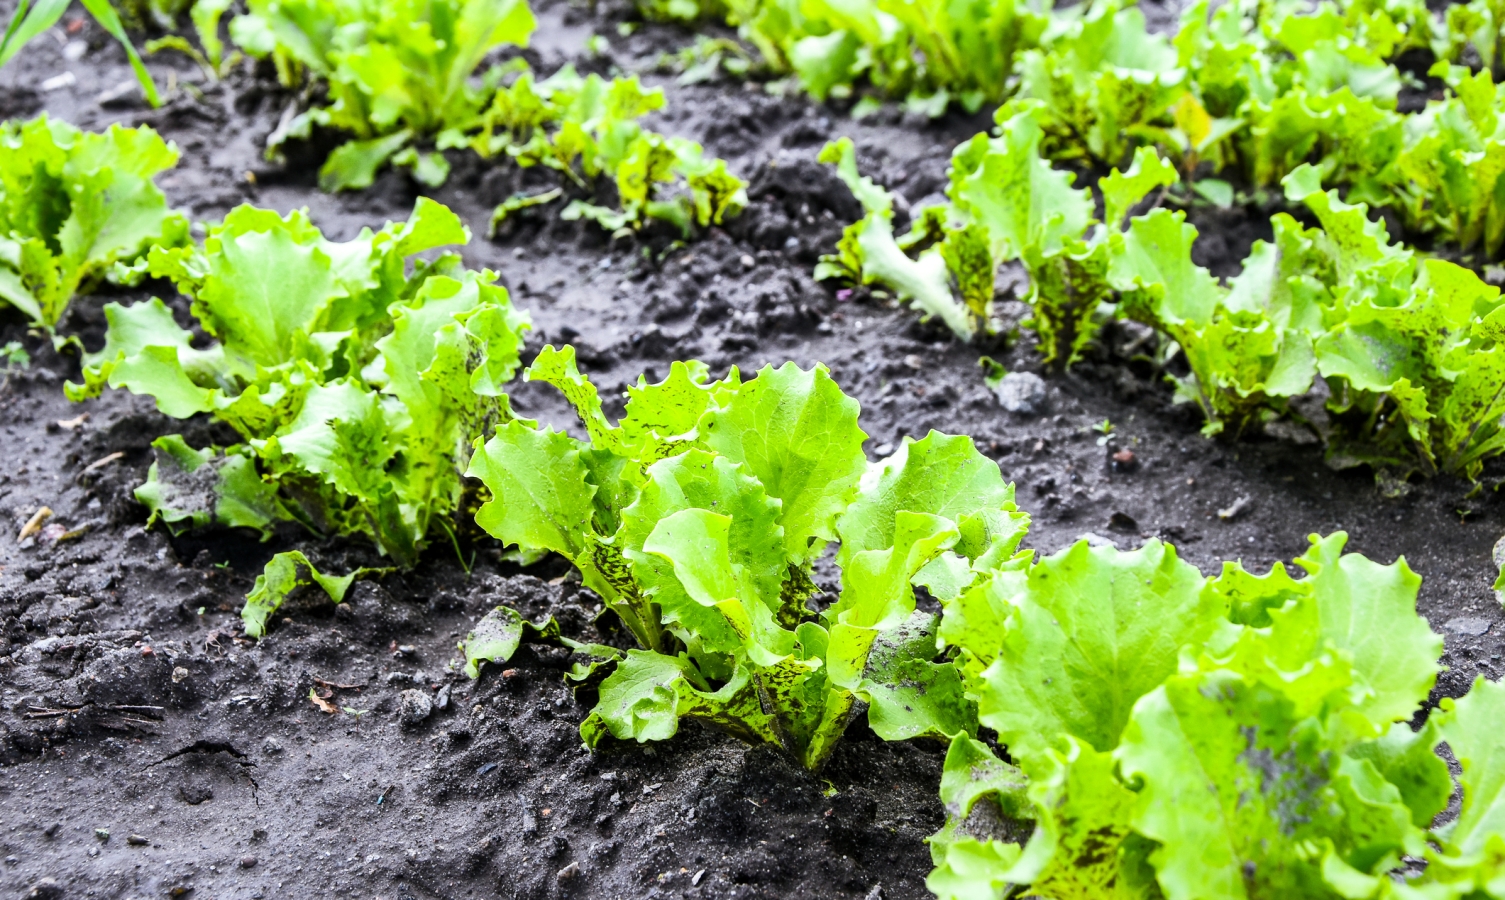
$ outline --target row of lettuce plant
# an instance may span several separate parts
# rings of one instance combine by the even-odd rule
[[[966,437],[932,433],[875,462],[865,460],[857,409],[823,370],[786,366],[712,380],[701,363],[675,363],[665,381],[631,387],[623,419],[612,424],[569,349],[546,348],[524,376],[556,386],[577,409],[587,440],[522,421],[507,422],[473,457],[470,471],[492,491],[477,523],[524,554],[556,553],[571,561],[640,645],[627,651],[569,641],[552,620],[534,625],[506,607],[490,612],[462,644],[470,674],[507,659],[526,641],[566,645],[585,657],[570,677],[597,684],[598,701],[580,728],[588,747],[606,740],[666,741],[686,719],[782,750],[817,770],[857,715],[887,741],[924,737],[950,740],[941,789],[949,820],[930,841],[936,867],[927,884],[939,897],[1414,898],[1495,897],[1505,861],[1505,822],[1497,815],[1505,689],[1481,680],[1462,701],[1446,700],[1419,731],[1408,725],[1435,684],[1442,641],[1415,611],[1420,579],[1402,560],[1385,566],[1343,551],[1347,536],[1314,537],[1295,578],[1281,564],[1259,576],[1232,562],[1208,578],[1155,539],[1130,553],[1082,541],[1045,559],[1019,547],[1030,524],[998,470]],[[835,540],[840,592],[819,604],[809,567]],[[1434,825],[1456,787],[1437,749],[1445,740],[1460,763],[1461,814],[1446,826]],[[939,616],[916,608],[919,588],[941,603]]]
[[[1368,218],[1366,206],[1342,202],[1336,190],[1322,191],[1318,169],[1303,165],[1284,178],[1286,198],[1307,208],[1321,226],[1306,229],[1285,212],[1272,218],[1273,242],[1257,241],[1239,274],[1225,286],[1191,259],[1196,230],[1181,212],[1159,207],[1132,217],[1149,195],[1177,184],[1176,168],[1149,148],[1140,148],[1127,172],[1112,171],[1091,190],[1073,187],[1071,174],[1053,168],[1042,155],[1038,104],[1020,104],[992,136],[980,135],[955,150],[946,203],[921,210],[907,235],[894,236],[891,195],[857,172],[853,145],[843,139],[823,151],[862,202],[867,215],[848,228],[835,254],[824,259],[816,275],[881,286],[945,322],[963,339],[991,326],[994,278],[1000,264],[1018,259],[1029,275],[1028,302],[1045,358],[1064,366],[1075,360],[1107,318],[1123,316],[1157,328],[1179,346],[1191,373],[1176,380],[1177,398],[1202,407],[1207,433],[1232,432],[1289,411],[1289,400],[1310,393],[1319,374],[1328,386],[1329,459],[1344,466],[1365,463],[1397,473],[1448,471],[1476,478],[1484,459],[1504,449],[1505,349],[1499,342],[1505,317],[1499,291],[1470,270],[1390,243],[1383,225]]]
[[[962,5],[881,0],[844,4],[751,0],[707,7],[683,1],[640,5],[649,16],[677,18],[727,14],[775,71],[792,72],[816,99],[851,91],[853,83],[866,79],[881,97],[907,97],[910,105],[939,115],[953,99],[975,113],[982,105],[1003,103],[1000,122],[1031,105],[1043,132],[1042,146],[1053,161],[1079,161],[1102,173],[1128,164],[1136,149],[1151,145],[1172,160],[1199,193],[1225,205],[1235,200],[1234,182],[1248,192],[1271,189],[1303,162],[1319,164],[1325,184],[1349,191],[1349,200],[1394,208],[1409,232],[1494,261],[1505,248],[1505,225],[1495,196],[1505,152],[1499,113],[1501,14],[1482,0],[1431,13],[1420,0],[1303,3],[1248,0],[1214,5],[1204,0],[1186,8],[1174,37],[1151,32],[1140,9],[1114,0],[1044,10],[1007,0]],[[1436,61],[1428,75],[1448,85],[1448,95],[1411,114],[1396,110],[1403,89],[1422,87],[1415,77],[1395,64],[1421,53]]]
[[[350,137],[329,155],[320,172],[320,187],[330,191],[367,187],[386,164],[408,167],[419,182],[434,188],[447,180],[450,166],[440,151],[467,148],[487,159],[503,155],[522,166],[544,165],[555,170],[584,193],[595,194],[598,178],[610,179],[618,204],[610,208],[577,198],[564,207],[563,217],[592,219],[613,232],[638,229],[651,220],[665,221],[686,234],[736,215],[746,203],[745,183],[729,172],[723,159],[706,159],[698,143],[645,130],[637,120],[665,105],[662,90],[645,90],[636,76],[604,79],[594,74],[582,77],[570,65],[540,80],[521,57],[474,76],[488,55],[502,47],[525,48],[537,23],[526,0],[411,0],[378,4],[349,0],[251,0],[248,12],[230,21],[230,36],[250,57],[272,60],[285,87],[303,89],[303,109],[292,105],[268,141],[268,155],[277,159],[288,140],[309,137],[315,125]],[[552,202],[564,194],[559,189],[510,198],[497,208],[493,225],[521,208]]]

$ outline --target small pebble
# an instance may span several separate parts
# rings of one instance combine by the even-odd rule
[[[40,83],[39,87],[42,92],[51,92],[73,86],[78,81],[72,72],[65,72],[60,74],[46,79]]]
[[[240,867],[244,869],[250,869],[257,865],[257,858],[253,856],[244,856],[240,858],[239,863]]]
[[[149,844],[149,839],[142,835],[133,833],[128,835],[126,840],[129,845],[136,846],[144,846]]]
[[[1040,376],[1027,372],[1011,372],[1003,376],[994,389],[1001,405],[1009,412],[1027,416],[1036,416],[1045,411],[1047,397],[1046,384]]]
[[[1448,620],[1443,626],[1446,631],[1456,634],[1471,636],[1481,636],[1488,633],[1491,627],[1491,622],[1486,619],[1475,617],[1459,617]]]
[[[102,828],[95,828],[94,833],[95,837],[102,842],[108,842],[110,838],[110,833],[108,829]]]
[[[401,693],[399,701],[398,722],[404,727],[415,727],[429,717],[433,710],[433,702],[427,691],[416,689],[408,689]]]

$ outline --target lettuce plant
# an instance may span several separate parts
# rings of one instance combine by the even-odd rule
[[[665,8],[680,19],[693,7],[697,15],[724,15],[759,52],[771,69],[797,77],[801,87],[818,99],[851,96],[857,82],[865,80],[880,96],[904,100],[912,108],[936,117],[954,101],[971,112],[1006,98],[1019,53],[1037,44],[1049,25],[1049,16],[1033,4],[1011,0],[968,4],[887,0],[853,3],[736,0],[727,4],[655,1],[638,3],[640,11],[650,17]]]
[[[727,216],[736,216],[746,205],[745,183],[729,172],[723,160],[705,160],[700,145],[682,138],[668,137],[643,129],[637,119],[665,105],[661,89],[644,90],[636,76],[605,80],[594,74],[582,78],[570,65],[539,82],[525,72],[510,85],[499,89],[479,119],[481,129],[469,139],[469,146],[486,159],[504,153],[523,167],[543,165],[558,171],[583,190],[590,190],[603,175],[614,180],[620,210],[576,199],[561,212],[564,219],[590,219],[611,232],[641,225],[651,218],[666,221],[688,235],[693,228],[720,225]],[[493,216],[493,230],[517,208],[554,198],[514,198],[500,205]]]
[[[1111,3],[1091,4],[1081,16],[1058,12],[1056,27],[1043,47],[1025,52],[1018,61],[1019,85],[1015,100],[1036,101],[1047,152],[1054,159],[1083,158],[1104,169],[1126,164],[1137,144],[1165,143],[1164,130],[1172,124],[1171,107],[1185,92],[1186,71],[1178,65],[1177,53],[1167,40],[1147,31],[1143,14],[1137,7]],[[1009,114],[999,111],[1000,122]]]
[[[565,219],[589,218],[612,232],[640,228],[651,219],[668,221],[683,233],[716,224],[745,207],[745,184],[729,172],[724,161],[706,159],[697,143],[644,130],[637,120],[664,105],[661,90],[644,90],[636,76],[605,80],[594,74],[583,78],[570,66],[540,81],[522,60],[489,69],[478,81],[471,78],[488,52],[501,46],[525,47],[536,23],[526,0],[406,0],[391,5],[357,0],[252,0],[249,13],[232,21],[232,36],[249,55],[273,59],[285,84],[313,78],[328,84],[327,102],[286,118],[268,142],[271,156],[289,138],[307,137],[315,125],[351,134],[352,139],[331,153],[320,172],[320,186],[328,192],[368,187],[385,164],[407,166],[421,183],[437,187],[448,178],[449,164],[440,151],[468,147],[486,159],[504,154],[523,166],[546,165],[558,171],[583,192],[594,193],[599,178],[611,178],[621,207],[612,208],[577,199],[563,209]],[[519,209],[550,202],[564,193],[551,190],[540,195],[512,197],[494,211],[492,229]]]
[[[1417,469],[1427,474],[1444,471],[1477,478],[1484,459],[1505,449],[1501,419],[1505,414],[1505,329],[1505,307],[1498,288],[1485,283],[1470,270],[1390,244],[1383,223],[1369,220],[1365,206],[1342,203],[1335,190],[1322,192],[1317,170],[1304,166],[1285,179],[1288,199],[1304,202],[1317,215],[1325,233],[1321,243],[1335,304],[1327,327],[1315,343],[1316,365],[1331,387],[1328,407],[1336,421],[1329,454],[1338,465],[1365,463],[1406,473]]]
[[[179,151],[150,128],[124,128],[117,125],[102,133],[83,132],[63,122],[43,116],[30,121],[0,124],[0,303],[15,307],[37,326],[52,331],[61,320],[72,297],[110,273],[113,263],[133,261],[154,246],[174,246],[187,241],[188,220],[172,210],[152,178],[176,164]]]
[[[1264,576],[1227,562],[1217,578],[1206,578],[1156,540],[1131,553],[1078,544],[1051,557],[993,574],[945,605],[940,637],[955,648],[967,692],[1013,763],[1002,762],[988,744],[960,735],[949,752],[941,789],[949,821],[931,841],[936,867],[928,884],[940,898],[1024,895],[1194,898],[1467,896],[1499,869],[1500,824],[1483,811],[1495,801],[1500,741],[1485,723],[1505,701],[1503,689],[1483,682],[1417,732],[1408,723],[1435,684],[1442,641],[1414,611],[1420,580],[1401,560],[1387,567],[1343,551],[1345,535],[1314,538],[1295,579],[1280,563]],[[1433,751],[1443,739],[1465,760],[1460,780],[1465,813],[1450,827],[1428,830],[1454,789],[1446,765]],[[1407,858],[1426,858],[1426,872],[1405,871]]]
[[[487,53],[500,46],[525,46],[536,24],[526,0],[404,0],[376,3],[365,0],[250,0],[247,13],[231,21],[231,36],[248,55],[274,60],[283,83],[291,87],[308,77],[327,83],[327,101],[287,120],[275,131],[267,149],[274,155],[283,140],[307,136],[314,124],[347,133],[353,138],[332,153],[320,171],[321,188],[333,191],[370,186],[379,168],[391,161],[407,164],[424,184],[441,185],[449,172],[442,154],[414,150],[415,143],[473,127],[498,76],[492,73],[479,87],[470,80]]]
[[[495,498],[477,513],[478,525],[525,553],[555,552],[569,559],[639,641],[600,684],[600,701],[580,730],[592,747],[605,738],[663,740],[676,733],[681,718],[694,719],[752,741],[778,746],[812,769],[828,758],[861,700],[875,732],[890,739],[972,733],[975,723],[952,666],[937,659],[934,616],[916,609],[914,585],[951,594],[1012,555],[1026,524],[995,464],[978,454],[970,439],[933,433],[876,464],[866,462],[855,402],[841,393],[824,368],[767,367],[745,382],[736,370],[713,382],[700,363],[675,363],[664,382],[630,387],[624,418],[612,425],[603,415],[598,394],[574,366],[573,350],[546,348],[524,376],[558,386],[578,411],[589,441],[519,422],[505,424],[475,457],[470,468]],[[823,611],[812,608],[811,566],[831,540],[839,540],[840,593]]]
[[[214,342],[201,348],[160,300],[105,307],[109,328],[104,348],[86,355],[82,383],[66,386],[75,401],[96,395],[107,385],[154,397],[159,410],[178,419],[205,412],[234,428],[244,441],[231,447],[194,450],[176,435],[158,439],[151,477],[136,493],[156,520],[175,530],[212,523],[268,531],[278,520],[296,521],[317,534],[364,535],[401,566],[411,566],[435,531],[455,535],[451,519],[462,510],[471,442],[513,418],[503,389],[514,373],[527,316],[514,308],[492,272],[464,270],[455,254],[409,263],[419,253],[468,241],[469,233],[452,211],[421,198],[410,219],[343,243],[328,242],[302,211],[283,215],[244,206],[233,211],[196,247],[154,248],[142,268],[153,277],[170,278],[192,302],[192,315]],[[270,591],[263,602],[247,603],[247,631],[258,635],[282,596]]]
[[[947,204],[922,210],[908,235],[893,237],[891,199],[887,192],[857,174],[853,145],[846,139],[827,146],[820,159],[837,164],[838,171],[864,205],[867,215],[847,229],[834,255],[824,259],[815,276],[886,286],[930,315],[939,316],[961,339],[971,339],[979,329],[991,329],[995,272],[1003,262],[1021,259],[1031,278],[1029,301],[1046,360],[1065,365],[1075,360],[1093,336],[1100,305],[1113,297],[1107,280],[1109,236],[1144,197],[1176,180],[1175,170],[1147,148],[1136,155],[1134,165],[1101,181],[1102,198],[1112,228],[1095,228],[1093,193],[1072,186],[1071,174],[1053,169],[1041,155],[1043,105],[1033,100],[1000,110],[996,135],[979,134],[953,151]]]
[[[1494,83],[1487,70],[1470,75],[1464,68],[1438,64],[1431,72],[1447,79],[1451,95],[1446,100],[1429,102],[1425,110],[1405,122],[1409,140],[1397,163],[1402,178],[1397,178],[1392,195],[1410,230],[1422,233],[1435,233],[1462,251],[1475,251],[1485,259],[1497,260],[1505,249],[1505,213],[1500,208],[1505,186],[1505,123],[1500,114],[1503,87]]]

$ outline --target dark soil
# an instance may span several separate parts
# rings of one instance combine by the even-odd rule
[[[284,533],[264,545],[224,532],[174,539],[148,530],[130,491],[144,479],[153,437],[181,430],[199,445],[216,439],[209,423],[171,421],[125,392],[71,406],[59,388],[78,368],[12,317],[0,319],[0,341],[22,340],[35,360],[0,391],[0,893],[40,897],[291,897],[925,897],[926,837],[943,819],[936,792],[944,747],[883,743],[856,726],[821,777],[808,776],[775,753],[690,726],[666,744],[583,751],[576,729],[586,709],[563,684],[559,652],[535,647],[472,683],[457,671],[455,644],[476,618],[498,602],[560,617],[568,632],[592,638],[598,603],[554,561],[520,572],[482,542],[469,575],[449,549],[433,549],[417,571],[357,586],[342,608],[300,597],[259,644],[239,638],[239,601],[272,552],[298,546],[336,570],[373,561],[369,548]],[[691,356],[723,368],[824,361],[861,405],[872,455],[931,429],[970,434],[1018,485],[1020,504],[1036,515],[1030,545],[1049,554],[1090,531],[1127,548],[1159,535],[1209,574],[1228,558],[1258,569],[1303,553],[1309,532],[1349,531],[1351,549],[1388,562],[1403,554],[1423,577],[1420,610],[1447,639],[1446,671],[1434,697],[1462,694],[1475,676],[1499,674],[1502,617],[1489,550],[1503,529],[1497,493],[1441,478],[1387,500],[1368,471],[1329,471],[1315,442],[1256,435],[1232,445],[1203,439],[1194,413],[1174,405],[1160,375],[1104,352],[1065,375],[1046,372],[1048,409],[1033,418],[1006,413],[983,383],[977,357],[987,352],[1013,370],[1040,370],[1029,336],[972,347],[863,292],[843,301],[808,275],[858,207],[814,154],[829,137],[852,135],[866,170],[913,204],[941,191],[951,147],[988,124],[985,116],[927,121],[889,111],[856,124],[841,111],[732,81],[684,88],[651,71],[658,54],[689,42],[686,33],[650,26],[621,39],[609,10],[589,16],[557,4],[543,8],[534,64],[643,70],[671,96],[657,127],[700,140],[753,182],[751,207],[734,225],[662,257],[541,210],[492,242],[478,237],[466,251],[468,263],[497,270],[536,323],[528,348],[570,341],[604,394]],[[184,150],[181,165],[161,181],[173,202],[208,220],[245,201],[282,210],[304,205],[333,238],[408,215],[416,193],[404,175],[386,175],[369,192],[335,197],[314,190],[315,154],[276,168],[258,149],[290,98],[248,70],[211,86],[183,59],[157,58],[152,68],[179,86],[164,109],[98,99],[130,78],[121,52],[91,24],[70,37],[45,35],[0,74],[0,114],[47,112],[92,129],[117,121],[152,124]],[[540,176],[455,156],[455,177],[436,194],[483,234],[491,205]],[[1236,217],[1205,223],[1200,260],[1230,273],[1264,224]],[[77,302],[64,327],[98,346],[104,302],[146,296],[107,288]],[[526,414],[574,427],[563,402],[541,386],[517,384],[513,402]],[[69,537],[17,545],[14,534],[44,504]],[[407,689],[434,699],[434,713],[407,728],[398,719]],[[594,29],[613,39],[608,59],[587,59],[580,47]],[[309,700],[310,688],[352,711],[328,715]],[[42,82],[67,71],[74,84],[43,92]],[[1121,349],[1138,335],[1115,330],[1103,342]],[[1116,427],[1108,443],[1091,426],[1107,419]],[[66,41],[85,41],[81,58],[67,60]]]

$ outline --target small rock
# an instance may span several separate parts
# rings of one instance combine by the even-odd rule
[[[754,258],[750,255],[745,254],[740,257],[740,262],[744,269],[752,269],[755,263]]]
[[[1046,385],[1043,379],[1033,373],[1023,372],[1010,372],[1001,379],[994,389],[1001,405],[1009,412],[1027,416],[1036,416],[1044,411],[1047,398]]]
[[[263,742],[262,746],[263,752],[269,755],[277,755],[284,752],[284,746],[276,737],[268,736]]]
[[[1085,532],[1077,537],[1076,541],[1086,541],[1090,547],[1096,548],[1109,547],[1117,548],[1117,545],[1115,541],[1092,532]]]
[[[1219,518],[1225,521],[1231,521],[1235,519],[1239,516],[1252,505],[1249,497],[1245,495],[1238,498],[1228,507],[1217,510]]]
[[[1127,533],[1136,533],[1140,530],[1136,519],[1126,513],[1119,511],[1115,511],[1110,517],[1108,525],[1110,530]]]
[[[883,892],[881,883],[874,885],[872,889],[866,894],[864,900],[883,900]]]
[[[921,357],[915,354],[909,354],[902,359],[905,366],[916,371],[921,370],[924,366],[924,362]]]
[[[109,89],[99,94],[96,100],[99,106],[105,109],[116,109],[134,106],[138,105],[142,98],[138,84],[134,80],[124,81]]]
[[[88,50],[88,46],[87,42],[80,40],[73,40],[64,46],[63,51],[64,58],[70,61],[77,61],[83,58],[86,54]]]
[[[442,711],[448,709],[450,703],[451,685],[445,684],[438,692],[434,699],[434,709]]]
[[[95,838],[102,842],[108,842],[110,838],[110,830],[103,828],[95,828],[94,832]]]
[[[1116,471],[1123,472],[1130,472],[1135,471],[1138,467],[1138,462],[1136,457],[1132,450],[1126,449],[1122,449],[1112,454],[1111,459],[1112,468]]]
[[[65,895],[62,887],[53,877],[43,877],[34,884],[31,889],[25,896],[31,900],[60,900]]]
[[[4,861],[6,865],[11,866],[19,865],[19,857],[12,855],[6,856]]]
[[[255,867],[257,863],[256,857],[247,855],[249,856],[244,856],[239,859],[239,866],[244,869],[249,869]]]
[[[692,886],[698,886],[707,871],[704,869],[700,869],[692,876],[691,881]]]
[[[1481,636],[1489,632],[1492,624],[1489,620],[1476,617],[1459,617],[1448,620],[1443,626],[1445,630],[1455,634],[1470,636]]]
[[[429,717],[433,710],[433,702],[427,692],[419,689],[407,689],[400,694],[398,717],[399,724],[407,728],[415,727]]]
[[[399,645],[396,649],[397,654],[403,656],[413,656],[416,652],[416,647],[412,645]]]
[[[556,876],[558,881],[563,882],[568,881],[578,876],[580,871],[578,862],[572,862],[559,871]]]
[[[52,92],[76,85],[77,81],[76,76],[71,72],[65,72],[58,75],[50,77],[42,81],[39,85],[39,89],[43,92]]]
[[[187,678],[189,674],[188,670],[184,667],[179,666],[174,668],[171,675],[172,680],[175,684],[180,683]]]
[[[133,833],[127,836],[127,844],[134,846],[144,846],[149,844],[149,839],[142,835]]]

